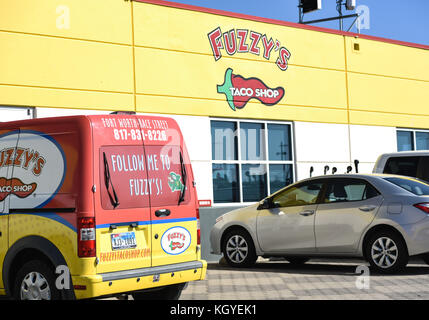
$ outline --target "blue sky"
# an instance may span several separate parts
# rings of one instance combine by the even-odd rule
[[[369,26],[369,29],[361,29],[361,33],[364,34],[392,39],[429,45],[429,21],[428,17],[429,9],[429,0],[356,0],[356,5],[366,6],[369,10],[369,25],[363,20],[364,26]],[[188,4],[239,13],[280,20],[294,22],[298,22],[298,0],[173,0],[176,2]],[[309,13],[304,16],[304,21],[320,19],[335,16],[337,16],[336,5],[336,0],[322,0],[322,10]],[[328,28],[339,29],[339,21],[323,22],[314,25]],[[350,18],[344,20],[344,29],[347,30],[354,20]],[[343,7],[343,14],[351,14],[355,11],[347,11]],[[357,32],[356,26],[349,31]]]

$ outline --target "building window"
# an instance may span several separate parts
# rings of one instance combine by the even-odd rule
[[[397,147],[398,151],[426,150],[429,150],[429,130],[421,130],[401,129],[397,129]]]
[[[212,153],[213,203],[240,203],[255,202],[294,182],[294,165],[291,124],[265,121],[246,121],[212,120],[211,125]]]

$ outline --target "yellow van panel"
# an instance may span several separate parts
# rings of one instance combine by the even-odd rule
[[[214,63],[211,56],[144,48],[136,48],[136,93],[145,94],[206,99],[225,100],[225,95],[217,92],[217,86],[224,83],[225,73],[228,68],[232,68],[235,75],[240,75],[245,78],[255,77],[261,79],[269,88],[284,87],[285,95],[279,104],[303,105],[308,106],[321,106],[335,108],[346,108],[347,102],[345,84],[345,72],[295,66],[289,66],[288,71],[281,71],[274,63],[226,58]],[[212,115],[213,109],[206,108],[207,115]]]
[[[135,45],[198,53],[211,56],[211,62],[215,63],[208,38],[208,34],[219,26],[222,32],[226,32],[232,29],[245,29],[254,31],[278,41],[291,52],[290,64],[323,67],[343,70],[345,62],[344,55],[343,40],[341,36],[315,31],[311,31],[278,25],[241,19],[206,13],[135,2],[134,7]],[[243,59],[249,59],[257,61],[266,61],[261,54],[257,56],[250,53],[236,53],[232,58]],[[272,50],[270,61],[275,62],[278,53]],[[194,69],[205,69],[209,63],[202,65],[195,64]],[[226,50],[222,50],[223,57],[218,62],[227,57]],[[262,40],[259,45],[263,52]],[[155,33],[153,26],[157,26]]]
[[[132,47],[102,43],[20,34],[4,32],[0,32],[0,45],[2,49],[0,63],[0,84],[14,84],[60,88],[81,89],[133,93],[133,74]]]
[[[429,70],[429,50],[408,47],[401,45],[371,40],[357,38],[345,37],[345,42],[347,54],[347,65],[348,71],[396,77],[399,77],[429,81],[429,73],[426,71]],[[354,45],[359,44],[359,50],[355,50]]]
[[[108,0],[31,0],[18,0],[16,1],[0,1],[0,30],[38,34],[42,34],[54,36],[77,38],[118,43],[132,44],[131,17],[131,12],[130,3],[126,1]],[[25,52],[31,55],[32,51]]]
[[[348,78],[350,101],[350,110],[372,111],[376,111],[392,113],[411,114],[417,115],[419,114],[424,115],[428,113],[429,90],[429,82],[369,75],[349,73]],[[394,122],[389,125],[395,125]]]
[[[152,240],[152,267],[190,261],[194,261],[199,259],[199,251],[197,251],[197,240],[196,238],[197,222],[196,220],[192,221],[184,221],[172,223],[158,223],[152,224],[152,235],[157,235],[156,240]],[[165,232],[171,228],[180,229],[186,229],[190,234],[191,238],[187,248],[182,253],[176,254],[175,253],[169,254],[167,252],[162,246],[162,239]],[[181,249],[175,249],[180,251],[184,249],[183,248]]]

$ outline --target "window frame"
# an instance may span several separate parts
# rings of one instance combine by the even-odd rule
[[[280,164],[281,165],[285,165],[290,164],[292,167],[292,185],[296,180],[296,173],[295,146],[294,123],[291,121],[278,121],[255,119],[244,119],[220,118],[210,117],[210,130],[212,129],[211,121],[229,122],[233,122],[236,124],[237,132],[237,160],[213,160],[212,148],[210,148],[210,166],[212,171],[213,164],[231,164],[238,165],[239,198],[240,202],[216,203],[214,201],[214,190],[212,189],[212,207],[239,206],[244,206],[256,203],[258,201],[250,202],[244,202],[243,197],[242,164],[261,164],[266,166],[267,196],[271,196],[270,175],[270,165]],[[242,160],[241,149],[241,126],[240,124],[245,122],[263,124],[264,136],[264,140],[263,142],[265,147],[264,152],[265,156],[265,160]],[[291,160],[269,160],[268,128],[268,124],[290,125]],[[213,173],[211,179],[212,187],[213,185]],[[213,138],[210,131],[211,143]]]
[[[399,152],[398,147],[398,134],[397,136],[398,131],[405,132],[411,132],[412,134],[412,149],[410,150],[402,151],[405,152],[414,151],[420,151],[420,149],[418,150],[417,147],[417,142],[416,137],[417,139],[416,133],[419,132],[428,133],[429,135],[429,130],[427,129],[420,129],[402,128],[396,128],[396,147],[398,152]],[[428,150],[426,149],[421,149],[422,150]]]

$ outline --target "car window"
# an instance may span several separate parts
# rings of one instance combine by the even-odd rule
[[[303,185],[288,188],[272,197],[274,207],[287,207],[294,206],[307,205],[316,203],[318,196],[322,186],[322,183],[314,183],[307,183]]]
[[[413,180],[409,179],[401,178],[394,177],[396,178],[384,178],[385,180],[390,182],[412,193],[416,195],[429,195],[429,185],[422,181]]]
[[[419,161],[419,157],[392,157],[387,160],[383,173],[403,175],[407,176],[416,177],[417,175],[417,170]]]
[[[359,180],[339,180],[328,183],[323,203],[342,202],[359,201],[365,200],[374,197],[378,195],[378,192],[370,185],[367,182]]]

